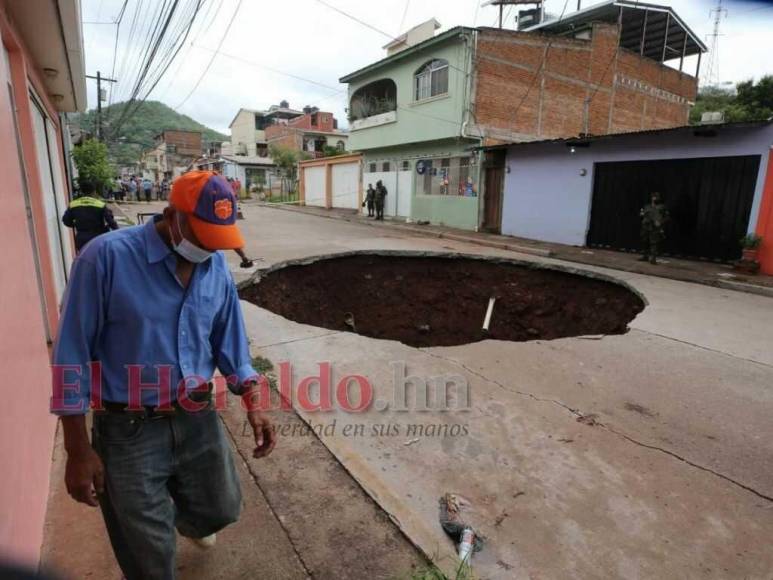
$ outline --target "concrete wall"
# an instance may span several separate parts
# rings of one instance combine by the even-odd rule
[[[23,561],[34,566],[38,561],[48,494],[55,419],[48,411],[51,379],[47,339],[56,331],[59,301],[55,289],[51,249],[61,242],[50,239],[46,226],[44,178],[51,178],[40,173],[29,89],[33,88],[40,98],[53,128],[51,147],[57,152],[52,157],[55,188],[67,187],[60,138],[62,130],[56,109],[46,96],[48,92],[38,73],[45,64],[35,61],[25,42],[6,14],[7,2],[0,0],[0,34],[8,56],[2,55],[0,66],[0,137],[4,146],[0,169],[5,184],[0,190],[0,229],[3,233],[3,282],[0,286],[0,354],[6,379],[0,385],[0,396],[3,402],[3,417],[0,421],[0,465],[4,466],[0,486],[0,557]],[[44,35],[58,36],[59,29],[38,31]],[[8,89],[9,79],[12,85],[13,104]],[[70,233],[63,243],[71,247]]]
[[[472,230],[477,229],[479,198],[454,195],[423,195],[417,188],[416,162],[422,159],[435,159],[447,157],[470,156],[471,141],[446,140],[440,141],[367,151],[363,158],[363,189],[370,183],[375,186],[377,180],[382,179],[389,190],[385,214],[409,217],[415,221],[425,220],[431,223]],[[382,172],[384,161],[390,164],[390,172]],[[479,189],[477,168],[473,173],[475,184]],[[403,162],[408,162],[408,171],[402,171]],[[372,163],[376,164],[376,172],[370,172]]]
[[[265,141],[265,135],[263,131],[256,130],[255,125],[255,114],[249,111],[241,110],[237,115],[231,126],[231,139],[232,149],[234,154],[242,154],[240,146],[245,145],[247,156],[256,156],[257,152],[256,143]]]
[[[510,169],[505,179],[502,226],[502,234],[579,246],[585,245],[590,219],[595,162],[605,162],[752,155],[762,155],[749,226],[749,232],[755,231],[762,196],[768,152],[773,144],[773,125],[755,128],[723,128],[717,137],[695,137],[691,131],[674,134],[630,135],[592,142],[589,148],[577,148],[574,155],[564,143],[553,143],[513,146],[509,149],[506,162]],[[582,169],[587,170],[587,175],[581,176]]]

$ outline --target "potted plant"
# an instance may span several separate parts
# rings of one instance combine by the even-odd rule
[[[740,240],[743,253],[742,258],[744,261],[755,262],[757,261],[759,248],[762,242],[762,237],[754,233],[750,233]]]

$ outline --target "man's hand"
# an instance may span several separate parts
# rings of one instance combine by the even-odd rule
[[[78,502],[93,506],[98,506],[98,494],[104,493],[104,468],[101,460],[94,450],[89,447],[77,453],[70,453],[67,458],[65,480],[67,490],[70,496]]]
[[[86,429],[85,415],[66,416],[61,418],[64,437],[64,445],[68,456],[66,466],[65,481],[67,490],[70,496],[77,501],[92,506],[98,506],[97,495],[104,492],[104,468],[101,460],[90,444]]]
[[[258,411],[248,411],[247,416],[248,420],[253,430],[256,446],[253,452],[253,458],[260,458],[268,456],[274,448],[276,443],[276,432],[268,416]]]

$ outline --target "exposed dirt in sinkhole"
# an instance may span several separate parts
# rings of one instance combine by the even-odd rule
[[[620,334],[627,332],[629,322],[646,307],[640,297],[621,285],[572,273],[473,258],[356,255],[322,260],[307,265],[293,265],[270,272],[257,284],[241,289],[242,298],[295,322],[342,331],[353,331],[369,337],[396,340],[415,347],[460,345],[488,338],[513,341],[544,340],[583,335]],[[489,332],[485,333],[482,328],[490,297],[495,297]]]

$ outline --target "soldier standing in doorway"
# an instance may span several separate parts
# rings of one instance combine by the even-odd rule
[[[388,193],[387,188],[383,184],[381,180],[379,180],[376,185],[375,198],[376,220],[380,220],[383,221],[384,217],[384,212],[385,198]]]
[[[662,202],[660,193],[652,192],[650,203],[640,210],[641,221],[641,235],[643,250],[643,254],[639,261],[648,261],[652,264],[657,264],[657,258],[659,254],[660,247],[665,237],[665,226],[669,218],[667,207]]]

